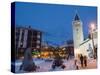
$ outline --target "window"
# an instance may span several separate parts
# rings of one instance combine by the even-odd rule
[[[37,40],[37,44],[40,44],[40,40]]]
[[[37,35],[37,38],[40,38],[40,35]]]

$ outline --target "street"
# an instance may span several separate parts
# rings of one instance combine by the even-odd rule
[[[63,71],[72,70],[76,70],[76,67],[74,63],[75,63],[74,60],[74,58],[68,60],[64,59],[63,58],[63,63],[65,66],[65,67],[63,70],[61,67],[57,67],[54,69],[52,69],[52,65],[53,61],[44,61],[47,59],[36,59],[34,60],[33,58],[33,60],[38,67],[40,67],[35,71],[38,72],[42,72],[55,71]],[[83,67],[82,69],[80,62],[78,60],[78,64],[79,70],[86,69],[94,69],[97,67],[96,63],[97,64],[95,59],[90,59],[89,61],[88,59],[87,67]],[[16,72],[19,73],[23,72],[25,71],[21,71],[19,70],[21,63],[22,65],[22,61],[17,61],[16,64]]]

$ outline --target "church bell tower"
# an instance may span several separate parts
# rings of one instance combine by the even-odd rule
[[[78,14],[76,12],[76,14],[72,23],[73,27],[73,33],[74,47],[74,53],[75,55],[78,54],[79,49],[77,52],[77,50],[78,48],[83,41],[84,40],[83,36],[83,32],[82,21],[80,19]]]

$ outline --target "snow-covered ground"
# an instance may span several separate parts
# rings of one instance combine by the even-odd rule
[[[22,63],[22,60],[17,60],[15,63],[15,72],[18,73],[25,72],[21,70],[22,71],[19,70]],[[40,59],[33,59],[33,60],[37,66],[40,64],[46,62],[44,60]]]
[[[65,62],[63,63],[66,67],[63,69],[60,67],[58,67],[54,69],[52,69],[52,65],[53,61],[45,61],[48,59],[33,59],[33,60],[37,66],[41,67],[39,68],[38,68],[36,72],[41,72],[54,71],[58,71],[71,70],[75,70],[76,69],[74,63],[74,58],[72,59],[66,60],[62,60]],[[90,60],[88,60],[88,67],[84,69],[95,68],[96,68],[96,60],[92,59]],[[20,71],[19,69],[22,63],[22,61],[21,60],[17,60],[15,64],[16,67],[15,71],[16,69],[16,73],[20,73],[25,71]],[[80,65],[80,62],[78,62],[79,66],[79,69],[82,69]]]
[[[87,67],[81,67],[80,61],[79,64],[79,69],[96,69],[97,67],[97,60],[92,58],[93,59],[89,59],[87,62]]]
[[[73,68],[74,63],[73,65],[74,61],[72,60],[66,61],[68,60],[62,60],[65,62],[63,63],[66,67],[67,68],[63,69],[59,67],[58,67],[54,69],[52,69],[52,65],[53,61],[45,61],[48,59],[33,59],[33,61],[34,61],[36,65],[40,67],[38,70],[37,68],[37,72],[42,72],[53,71],[57,71],[68,70],[72,70]],[[21,60],[17,60],[15,64],[16,68],[15,70],[17,74],[18,73],[24,72],[25,71],[21,71],[19,70],[22,63],[22,61]]]

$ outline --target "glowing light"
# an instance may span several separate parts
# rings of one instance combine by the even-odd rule
[[[63,50],[67,49],[65,48],[61,49]]]
[[[91,23],[90,26],[90,31],[94,31],[96,28],[96,27],[94,23]]]
[[[48,49],[48,46],[46,46],[45,49]]]

